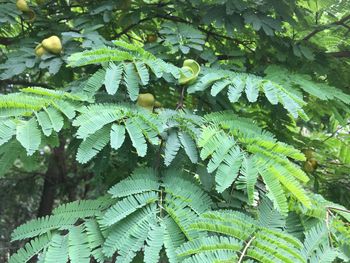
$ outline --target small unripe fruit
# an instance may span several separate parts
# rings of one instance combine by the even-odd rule
[[[155,34],[151,34],[147,35],[147,42],[149,43],[153,43],[157,41],[157,35]]]
[[[313,158],[314,153],[313,150],[309,149],[306,149],[303,151],[306,158],[306,159],[310,159]]]
[[[36,56],[40,57],[44,54],[45,54],[46,51],[42,45],[43,44],[38,44],[35,49],[35,52]]]
[[[153,95],[150,93],[147,93],[143,94],[139,94],[137,101],[137,105],[138,105],[152,111],[155,103],[155,99]]]
[[[316,159],[313,158],[309,160],[310,163],[314,169],[317,169],[318,165],[318,163]]]
[[[30,9],[27,13],[26,11],[26,15],[27,17],[29,22],[31,22],[35,21],[36,17],[36,15],[34,11]]]
[[[317,161],[316,160],[312,158],[313,159],[307,160],[304,164],[304,169],[306,172],[310,172],[310,173],[315,171],[318,165]]]
[[[158,108],[162,107],[162,104],[158,101],[156,100],[154,104],[155,109],[156,108]]]
[[[61,41],[57,36],[52,36],[48,38],[47,38],[42,41],[42,46],[48,51],[55,54],[59,54],[62,50],[62,46]]]
[[[16,3],[17,8],[21,11],[23,12],[27,12],[31,11],[31,10],[28,5],[26,1],[27,0],[17,0]]]

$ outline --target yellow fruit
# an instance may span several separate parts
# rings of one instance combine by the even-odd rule
[[[46,51],[42,45],[43,44],[38,44],[35,49],[35,52],[36,56],[41,57]]]
[[[156,100],[154,104],[155,109],[156,108],[158,108],[162,107],[162,104],[158,101]]]
[[[184,61],[182,69],[186,72],[182,72],[180,77],[179,80],[179,84],[183,85],[186,84],[191,84],[196,81],[197,78],[200,72],[200,66],[195,60],[189,59]]]
[[[30,9],[26,14],[28,18],[29,23],[30,22],[32,22],[36,19],[36,15],[34,11]]]
[[[316,159],[312,158],[313,159],[308,160],[314,169],[316,169],[318,167],[318,163]]]
[[[314,172],[316,169],[318,165],[317,161],[314,159],[309,159],[311,160],[307,160],[304,164],[304,170],[308,172]]]
[[[157,41],[157,35],[155,34],[151,34],[147,35],[147,42],[149,43],[153,43]]]
[[[311,159],[312,158],[314,153],[313,150],[309,149],[306,149],[303,151],[306,158],[307,159]]]
[[[29,12],[31,10],[28,5],[26,1],[27,0],[17,0],[16,5],[19,10],[23,12]]]
[[[61,41],[57,36],[52,36],[48,38],[47,38],[42,41],[42,46],[48,51],[55,54],[59,54],[62,50],[62,46]]]
[[[152,111],[155,103],[155,99],[153,95],[150,93],[147,93],[143,94],[139,94],[137,101],[137,105],[143,107]]]

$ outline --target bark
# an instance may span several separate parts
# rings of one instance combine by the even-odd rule
[[[49,161],[48,168],[44,176],[44,183],[40,203],[37,214],[38,217],[40,217],[51,214],[53,208],[54,202],[56,196],[57,186],[64,181],[65,176],[66,172],[65,159],[65,154],[64,150],[65,142],[63,139],[60,139],[60,145],[56,148],[53,149],[52,155]]]
[[[340,51],[336,52],[330,52],[326,53],[326,54],[330,55],[334,57],[341,58],[349,58],[350,56],[350,51]]]

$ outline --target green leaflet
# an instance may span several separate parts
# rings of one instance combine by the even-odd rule
[[[159,262],[160,252],[163,246],[164,240],[164,227],[160,225],[154,225],[150,230],[147,237],[144,255],[144,259],[145,263],[155,263]]]
[[[197,163],[198,161],[198,155],[196,145],[194,141],[187,133],[179,132],[178,135],[178,137],[187,155],[190,159],[192,163]]]
[[[15,123],[11,120],[9,120],[5,119],[0,122],[0,145],[2,145],[10,140],[16,133],[16,127]]]
[[[181,146],[178,136],[177,132],[175,131],[171,131],[168,136],[166,142],[164,150],[164,162],[166,166],[169,166],[170,164],[176,156]]]
[[[60,262],[64,262],[64,263],[68,261],[68,240],[67,236],[63,236],[56,234],[55,234],[52,239],[49,246],[48,247],[44,257],[44,262],[51,263]]]
[[[77,152],[76,159],[81,163],[85,163],[87,162],[105,147],[108,143],[110,139],[109,132],[110,128],[109,126],[105,126],[105,127],[99,130],[95,133],[86,138],[80,145]]]
[[[113,123],[110,134],[111,147],[116,150],[120,148],[122,145],[125,139],[125,127],[120,125],[114,124]]]
[[[147,146],[146,141],[142,132],[142,131],[139,126],[136,125],[133,121],[129,119],[125,124],[126,130],[127,130],[133,145],[136,149],[138,155],[142,157],[146,155],[147,150]]]
[[[54,131],[59,132],[62,128],[64,124],[64,120],[63,117],[55,108],[51,107],[50,108],[44,109],[48,115],[49,118],[52,124],[52,127]]]
[[[28,155],[33,155],[34,151],[38,150],[41,140],[40,130],[38,129],[37,122],[34,118],[32,118],[28,121],[21,121],[21,122],[17,124],[16,138],[26,150]]]
[[[53,130],[53,126],[49,116],[47,112],[45,111],[40,111],[40,112],[35,114],[38,122],[42,129],[42,133],[43,132],[45,136],[49,136],[51,135]]]
[[[87,234],[83,231],[83,227],[81,226],[75,226],[68,230],[70,231],[69,232],[68,236],[69,246],[68,245],[69,256],[70,262],[75,263],[89,263],[90,261],[90,253],[91,253],[88,245],[88,241]]]
[[[137,73],[135,69],[135,67],[133,63],[127,63],[126,65],[125,63],[124,79],[124,83],[127,89],[128,93],[129,96],[132,101],[136,101],[138,97],[139,91],[139,81],[137,77]]]
[[[104,82],[104,84],[106,88],[107,93],[113,95],[117,92],[122,78],[123,68],[123,64],[119,64],[117,65],[111,62],[106,70],[106,72]]]

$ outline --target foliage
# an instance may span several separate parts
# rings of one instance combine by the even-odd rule
[[[0,242],[8,241],[10,228],[14,251],[0,257],[0,261],[19,262],[239,262],[348,262],[350,258],[349,209],[350,130],[349,56],[349,3],[340,0],[314,1],[221,1],[217,0],[207,1],[27,1],[30,11],[19,11],[14,1],[0,0],[0,192],[10,193],[2,195],[0,229],[4,229]],[[51,36],[57,36],[63,47],[63,52],[35,54],[37,44]],[[142,107],[141,98],[148,98],[151,93],[155,98],[150,107]],[[24,199],[29,204],[18,207]]]

